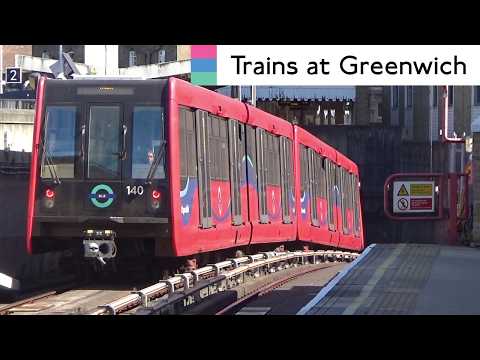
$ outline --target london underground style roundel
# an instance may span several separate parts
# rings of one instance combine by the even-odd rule
[[[113,203],[114,197],[114,193],[111,187],[105,184],[99,184],[92,189],[90,193],[90,199],[94,206],[101,208],[105,208],[109,206]]]

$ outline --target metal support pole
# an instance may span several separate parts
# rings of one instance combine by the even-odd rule
[[[242,86],[238,86],[238,93],[239,101],[242,101],[242,96],[241,89],[242,91],[241,87]]]
[[[3,45],[0,45],[0,94],[3,94]]]
[[[457,245],[458,240],[457,223],[457,204],[458,198],[457,194],[458,188],[458,178],[457,174],[450,174],[449,179],[450,184],[449,188],[450,192],[449,220],[448,229],[448,239],[449,245]]]
[[[64,72],[63,55],[63,45],[59,45],[59,59],[61,72],[62,76]]]
[[[252,102],[252,106],[256,107],[256,86],[252,86],[251,92]]]
[[[107,45],[105,45],[105,61],[104,70],[104,74],[107,75]]]

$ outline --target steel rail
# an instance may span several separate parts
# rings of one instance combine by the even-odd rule
[[[184,300],[188,295],[186,291],[198,285],[200,281],[212,278],[219,277],[215,283],[222,283],[226,281],[231,280],[253,271],[257,271],[261,268],[267,267],[269,272],[275,272],[283,268],[287,268],[291,265],[296,266],[300,260],[300,264],[305,264],[309,258],[313,258],[314,265],[320,258],[324,262],[331,260],[344,260],[348,261],[354,259],[360,254],[346,251],[323,250],[317,251],[311,250],[307,251],[281,252],[263,252],[255,255],[251,255],[227,260],[214,264],[209,265],[193,271],[176,275],[166,280],[162,280],[155,284],[148,287],[132,293],[107,304],[99,306],[98,309],[90,313],[90,315],[115,315],[132,309],[141,306],[145,308],[149,307],[150,302],[166,295],[171,298],[174,293],[176,302]],[[229,289],[235,287],[235,283],[232,287],[227,285]],[[287,263],[289,262],[296,261],[294,264]],[[278,263],[279,267],[275,267]]]
[[[271,291],[297,278],[313,272],[319,271],[337,265],[336,263],[332,263],[327,265],[318,267],[311,269],[311,268],[300,271],[294,274],[290,274],[282,278],[271,283],[265,284],[254,290],[250,292],[236,301],[228,305],[222,309],[216,312],[215,315],[225,315],[230,313],[237,308],[251,301],[255,298],[265,295]]]

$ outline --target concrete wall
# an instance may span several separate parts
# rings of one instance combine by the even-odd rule
[[[0,203],[3,207],[0,211],[0,272],[8,274],[11,276],[18,277],[22,266],[27,259],[25,243],[26,209],[27,205],[28,172],[28,168],[30,161],[30,154],[26,153],[6,152],[0,151]]]
[[[358,164],[361,178],[361,197],[364,213],[364,220],[367,242],[372,243],[410,242],[415,243],[447,243],[445,225],[441,222],[413,221],[392,221],[385,216],[383,205],[383,188],[386,178],[394,173],[409,172],[429,172],[430,164],[430,144],[425,142],[412,142],[402,141],[399,127],[375,126],[318,126],[306,127],[306,129],[336,148]],[[436,144],[433,149],[434,157],[434,170],[443,167],[445,163],[445,148],[440,144]]]
[[[129,51],[133,49],[136,53],[137,62],[136,63],[137,66],[155,64],[158,62],[158,50],[163,49],[165,50],[165,62],[177,61],[177,45],[119,45],[118,66],[120,68],[124,68],[129,66]]]
[[[28,182],[31,153],[10,151],[6,152],[0,150],[0,272],[20,280],[21,288],[24,289],[53,281],[57,278],[62,276],[60,265],[60,260],[63,256],[63,252],[54,252],[32,255],[28,254],[26,248],[26,219]]]
[[[0,150],[4,150],[8,148],[12,151],[20,151],[31,152],[33,135],[33,130],[34,110],[20,110],[0,109]]]
[[[32,53],[27,55],[32,55],[32,56],[41,58],[44,51],[47,51],[48,55],[48,58],[58,60],[59,50],[59,45],[32,45]],[[73,53],[73,61],[76,62],[83,63],[85,60],[85,45],[63,45],[63,52],[68,53]]]

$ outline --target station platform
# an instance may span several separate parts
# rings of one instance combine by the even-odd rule
[[[344,268],[295,314],[302,315],[409,315],[417,314],[422,315],[444,314],[453,315],[480,314],[480,250],[474,248],[416,244],[374,244],[366,248],[361,256]]]

